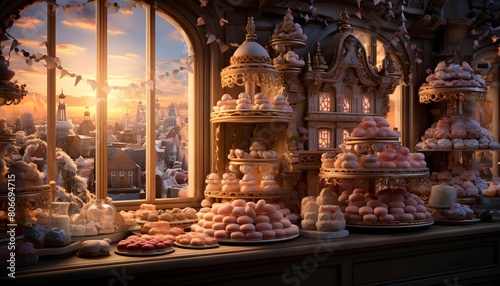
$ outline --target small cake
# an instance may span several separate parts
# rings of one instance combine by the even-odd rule
[[[45,245],[45,239],[46,235],[49,230],[47,227],[43,226],[33,223],[28,223],[25,232],[25,241],[30,242],[34,245],[35,248],[43,248]]]
[[[72,236],[85,236],[86,232],[85,226],[80,224],[75,224],[77,225],[71,225],[71,232]]]
[[[39,258],[39,253],[38,251],[31,242],[24,242],[22,243],[16,247],[16,264],[19,265],[26,265],[35,264],[38,262]]]
[[[455,189],[451,186],[441,185],[435,185],[431,187],[431,192],[429,200],[429,206],[433,207],[434,208],[449,208],[455,203],[457,196]]]
[[[10,263],[6,260],[9,260],[11,257],[11,250],[9,250],[9,246],[7,245],[1,245],[0,248],[0,266],[3,267],[8,265]]]
[[[71,241],[71,236],[62,229],[55,227],[50,229],[47,233],[45,237],[45,246],[48,247],[61,247],[67,245],[69,245]]]
[[[110,244],[111,240],[107,238],[106,239],[100,240],[89,240],[83,241],[80,248],[77,252],[77,256],[81,257],[85,257],[102,256],[109,255],[110,248]]]

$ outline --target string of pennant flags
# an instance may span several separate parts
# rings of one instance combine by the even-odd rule
[[[193,72],[192,64],[194,60],[192,56],[187,57],[180,60],[181,66],[170,71],[164,72],[156,76],[154,80],[147,80],[143,81],[139,84],[131,83],[126,86],[109,86],[107,82],[100,84],[94,79],[85,79],[80,75],[69,71],[62,66],[61,60],[57,57],[52,57],[40,52],[34,54],[22,48],[21,43],[11,35],[7,33],[5,33],[13,39],[9,52],[9,59],[12,52],[23,58],[25,63],[30,66],[32,66],[34,62],[40,62],[48,69],[56,69],[60,70],[60,79],[67,77],[75,78],[74,86],[76,87],[83,80],[90,85],[93,91],[94,91],[98,88],[103,91],[106,95],[112,90],[122,90],[143,88],[147,87],[153,89],[155,85],[155,82],[159,82],[169,77],[176,79],[179,73],[183,71]],[[54,12],[58,9],[62,9],[66,13],[74,9],[80,13],[87,3],[93,4],[94,0],[88,0],[84,3],[80,4],[59,5],[55,2],[50,2],[52,12]],[[131,12],[133,8],[138,6],[142,9],[145,4],[141,1],[131,0],[125,0],[131,3],[130,5],[120,6],[116,3],[105,3],[106,7],[113,9],[117,12],[121,9],[128,12]],[[39,45],[47,45],[47,42],[43,42]]]
[[[75,87],[83,80],[82,76],[71,72],[62,67],[60,59],[56,57],[50,57],[41,53],[32,54],[23,49],[17,48],[20,44],[15,38],[10,35],[14,39],[11,45],[10,51],[20,52],[27,64],[31,65],[35,62],[43,61],[45,66],[50,69],[55,68],[60,69],[60,78],[69,77],[75,78]],[[166,72],[159,75],[154,80],[144,81],[140,85],[132,84],[126,87],[116,86],[108,86],[106,82],[102,87],[94,79],[87,79],[86,82],[91,85],[92,89],[100,88],[106,91],[113,89],[122,89],[148,86],[149,88],[153,88],[155,82],[171,76],[176,78],[180,71],[185,71],[192,72],[192,57],[180,60],[184,65],[170,72]],[[210,4],[215,9],[209,9],[216,12],[221,28],[230,24],[228,20],[223,17],[228,7],[228,5],[218,0],[198,0],[202,11],[196,21],[196,25],[201,26],[206,26],[203,13],[214,13],[202,10]],[[408,33],[406,26],[407,21],[404,13],[405,7],[405,1],[401,1],[399,18],[401,24],[391,40],[390,43],[395,46],[401,43],[400,36],[406,39],[405,44],[409,43],[411,39]],[[206,31],[207,44],[217,44],[222,54],[232,47],[238,47],[239,43],[226,43],[207,27]],[[56,0],[49,2],[51,11],[54,12],[60,8],[66,13],[73,10],[80,12],[87,4],[91,4],[95,5],[95,0],[86,0],[80,4],[75,4],[59,5]],[[140,0],[124,0],[131,4],[121,6],[116,3],[106,2],[104,6],[114,10],[117,14],[121,9],[125,12],[132,12],[133,8],[138,7],[142,9],[148,4]],[[306,13],[300,13],[300,17],[307,22],[314,19],[328,25],[327,19],[318,15],[317,9],[314,5],[314,0],[309,0],[309,11]],[[473,48],[478,48],[480,40],[489,35],[494,34],[491,38],[493,42],[499,41],[494,32],[500,29],[500,26],[483,32],[472,30],[472,33],[475,37]],[[393,5],[391,1],[383,0],[373,0],[374,6],[383,5],[387,20],[395,19],[397,16],[393,9]],[[414,44],[410,44],[409,47],[415,54],[414,62],[417,64],[422,64],[421,54],[425,53]],[[357,4],[358,10],[353,14],[362,20],[361,7],[361,0],[354,0]]]

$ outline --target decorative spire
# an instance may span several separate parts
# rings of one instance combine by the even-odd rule
[[[315,70],[323,70],[327,69],[327,65],[323,55],[322,54],[320,48],[320,44],[318,41],[316,44],[316,50],[312,60],[312,68]]]
[[[340,19],[338,23],[338,30],[347,30],[352,31],[352,27],[349,21],[350,17],[347,11],[347,9],[344,9],[344,11],[341,11],[340,14]]]
[[[253,17],[249,17],[247,18],[246,33],[247,31],[246,37],[246,41],[256,41],[257,37],[255,33],[255,26],[254,19]]]

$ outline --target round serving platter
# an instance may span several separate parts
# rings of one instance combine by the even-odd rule
[[[362,228],[381,229],[385,228],[392,229],[413,228],[426,227],[434,224],[434,219],[426,219],[424,220],[420,220],[404,222],[400,221],[388,222],[376,222],[354,221],[347,221],[346,224],[347,227],[356,228]]]
[[[219,244],[206,245],[200,246],[185,245],[177,242],[174,242],[174,245],[178,247],[190,249],[201,249],[216,248],[220,246]]]
[[[251,240],[243,240],[229,239],[225,239],[217,238],[218,242],[221,244],[246,244],[250,245],[255,244],[261,244],[279,242],[284,241],[288,241],[296,238],[300,235],[299,234],[295,234],[295,235],[272,239]]]
[[[115,253],[120,255],[129,256],[142,257],[149,256],[153,256],[162,255],[174,252],[175,250],[175,248],[174,247],[170,247],[163,251],[157,251],[148,253],[134,252],[130,252],[115,250]]]

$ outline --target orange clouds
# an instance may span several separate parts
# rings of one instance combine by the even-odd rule
[[[95,19],[72,19],[72,21],[70,21],[64,20],[60,23],[68,27],[72,27],[89,31],[96,31],[96,26]],[[109,29],[108,27],[108,34],[113,35],[118,35],[127,34],[124,31],[116,29]]]
[[[87,49],[84,47],[79,46],[72,44],[61,44],[57,45],[57,51],[58,55],[60,53],[71,55],[78,55],[85,51]]]

